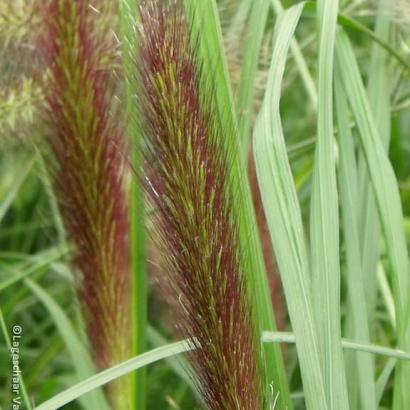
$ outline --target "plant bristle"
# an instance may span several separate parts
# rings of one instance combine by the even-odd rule
[[[256,338],[243,275],[243,260],[240,248],[231,187],[228,175],[229,155],[223,147],[224,132],[234,132],[229,126],[223,132],[220,128],[214,105],[214,91],[211,79],[204,78],[200,60],[191,47],[190,34],[182,8],[175,2],[167,7],[154,2],[144,2],[140,9],[141,15],[140,46],[138,65],[141,87],[138,91],[142,132],[146,141],[145,154],[145,168],[146,188],[149,198],[156,210],[155,222],[157,241],[161,249],[176,303],[180,307],[179,328],[184,336],[195,338],[198,348],[191,357],[201,391],[209,409],[261,409],[263,405],[262,385],[258,370],[259,344]]]
[[[88,336],[98,368],[105,368],[129,357],[130,348],[129,321],[129,289],[130,275],[127,196],[124,190],[124,161],[120,150],[123,144],[123,131],[117,117],[111,113],[111,101],[114,95],[111,74],[104,66],[104,61],[109,58],[110,44],[95,22],[99,1],[71,0],[50,0],[43,7],[44,26],[39,41],[39,47],[49,75],[46,90],[46,119],[49,126],[49,142],[55,158],[53,170],[55,184],[65,226],[70,239],[76,247],[74,262],[80,274],[77,279],[79,299],[83,309]]]

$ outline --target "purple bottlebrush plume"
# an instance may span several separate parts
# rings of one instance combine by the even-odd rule
[[[220,410],[257,410],[263,408],[263,390],[259,367],[259,344],[252,321],[252,313],[245,284],[243,255],[241,251],[228,168],[229,155],[223,145],[224,132],[233,132],[229,126],[222,132],[217,118],[212,81],[203,74],[200,60],[191,46],[190,32],[181,6],[175,1],[165,6],[163,2],[148,1],[141,4],[140,48],[138,64],[140,87],[138,91],[139,99],[141,128],[145,141],[145,183],[149,200],[156,209],[154,220],[156,240],[161,250],[174,298],[179,306],[178,325],[184,336],[193,338],[198,347],[191,357],[200,390],[208,407]]]
[[[124,161],[120,151],[124,138],[119,119],[111,113],[114,84],[106,64],[111,57],[111,44],[105,33],[99,30],[97,10],[105,0],[49,0],[43,6],[43,31],[39,40],[39,46],[45,65],[49,72],[45,89],[47,122],[49,126],[49,142],[55,158],[54,175],[57,196],[60,202],[63,219],[69,236],[76,247],[74,262],[80,274],[78,278],[78,292],[95,361],[100,369],[129,358],[131,346],[129,329],[130,317],[130,263],[128,237],[128,214],[127,197],[124,187]],[[110,395],[116,409],[128,408],[119,404],[121,395],[126,402],[126,377],[109,387]],[[116,398],[115,385],[121,392]]]

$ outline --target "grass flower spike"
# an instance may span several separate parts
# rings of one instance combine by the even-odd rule
[[[181,6],[177,3],[168,6],[146,1],[141,8],[141,42],[139,66],[140,82],[141,127],[146,141],[146,185],[149,199],[157,209],[155,220],[158,243],[164,254],[166,268],[175,298],[180,305],[179,326],[185,336],[194,338],[199,347],[191,357],[201,392],[209,409],[261,409],[263,405],[262,383],[258,372],[259,346],[252,323],[252,315],[242,274],[243,264],[236,226],[233,199],[227,168],[229,153],[224,151],[222,141],[224,135],[218,124],[214,107],[212,82],[202,74],[200,61],[191,47],[190,34]]]
[[[79,272],[79,298],[83,308],[88,336],[98,368],[105,368],[128,358],[130,346],[129,323],[129,290],[130,273],[128,236],[127,199],[124,189],[124,165],[119,149],[122,144],[123,132],[110,108],[113,90],[109,71],[103,67],[110,55],[110,44],[105,34],[100,31],[97,24],[99,1],[71,0],[51,0],[43,7],[44,31],[41,37],[40,48],[49,72],[49,82],[46,90],[47,116],[50,129],[50,142],[56,161],[54,172],[57,195],[60,201],[63,219],[70,238],[76,246],[75,264]],[[115,409],[128,408],[120,399],[126,397],[127,379],[122,379],[109,387],[111,400]]]

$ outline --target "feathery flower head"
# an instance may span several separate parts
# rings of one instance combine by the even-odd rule
[[[111,45],[96,23],[98,7],[105,1],[65,0],[50,0],[45,5],[43,11],[44,26],[39,45],[44,61],[49,72],[45,95],[47,103],[47,121],[50,127],[50,142],[55,158],[55,183],[65,225],[70,238],[76,246],[75,264],[79,272],[79,299],[83,308],[87,332],[97,365],[104,368],[128,357],[130,349],[129,320],[129,293],[130,269],[128,237],[127,197],[124,190],[124,162],[119,149],[123,144],[123,132],[115,115],[111,114],[111,101],[113,97],[113,83],[105,62],[110,58]]]
[[[408,31],[409,31],[410,15],[410,0],[393,0],[394,10],[394,16],[395,20],[400,26],[403,30]]]
[[[219,126],[214,102],[212,82],[203,75],[200,60],[191,47],[190,33],[182,8],[177,1],[166,7],[158,2],[146,1],[140,7],[141,19],[139,60],[138,64],[141,88],[139,92],[141,127],[146,143],[145,151],[146,165],[146,188],[149,199],[157,210],[155,219],[157,239],[164,258],[174,297],[182,307],[179,326],[185,336],[194,338],[199,348],[191,356],[201,392],[209,409],[261,409],[263,405],[262,384],[258,374],[259,346],[252,323],[252,313],[243,276],[243,261],[233,207],[233,195],[228,177],[229,155],[222,144],[223,133]],[[232,132],[227,125],[225,132]]]

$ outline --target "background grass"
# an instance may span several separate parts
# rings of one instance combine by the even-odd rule
[[[401,23],[406,13],[395,10],[396,0],[344,0],[336,7],[336,2],[307,2],[294,36],[290,26],[297,23],[299,8],[277,18],[296,1],[204,0],[202,14],[192,14],[192,1],[185,0],[194,29],[198,31],[206,66],[216,77],[221,115],[239,126],[232,172],[241,193],[242,240],[250,246],[250,274],[261,330],[275,330],[257,231],[245,175],[247,154],[253,133],[259,178],[266,215],[283,282],[289,316],[284,329],[294,333],[297,345],[287,345],[284,366],[271,361],[280,351],[275,344],[267,344],[268,373],[282,389],[281,405],[291,400],[295,408],[314,408],[328,408],[331,390],[339,408],[405,410],[409,404],[410,365],[386,356],[341,349],[340,337],[410,351],[409,263],[410,221],[410,66],[408,25]],[[0,2],[0,298],[2,330],[0,340],[0,408],[9,408],[11,364],[7,347],[13,325],[23,326],[20,356],[27,401],[37,405],[93,373],[73,289],[73,273],[70,268],[70,252],[44,165],[48,155],[41,142],[44,131],[38,109],[42,96],[38,75],[33,75],[33,34],[39,29],[33,1]],[[198,400],[187,375],[183,355],[178,358],[156,362],[146,368],[145,394],[148,409],[194,408]],[[172,323],[159,293],[151,286],[136,289],[138,326],[143,323],[145,297],[148,301],[148,329],[136,327],[136,334],[146,334],[148,350],[172,341]],[[99,390],[65,406],[69,409],[99,409],[108,406]],[[134,26],[125,7],[122,31],[117,23],[120,14],[111,17],[119,39]],[[345,368],[346,388],[339,382],[332,388],[331,372],[342,374]],[[336,36],[335,71],[332,66],[333,30]],[[142,203],[135,193],[133,211],[136,216]],[[142,262],[145,250],[136,246],[137,259]],[[134,244],[142,236],[134,224]],[[120,64],[116,68],[121,83],[124,71]],[[141,353],[145,346],[141,344],[135,351]],[[132,50],[131,40],[123,44]],[[126,62],[126,76],[132,77]]]

